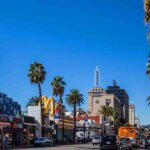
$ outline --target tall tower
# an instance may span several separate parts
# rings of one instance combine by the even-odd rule
[[[94,87],[98,87],[97,88],[101,85],[99,85],[100,77],[100,71],[97,65],[94,73]]]

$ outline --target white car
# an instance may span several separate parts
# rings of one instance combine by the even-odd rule
[[[101,140],[100,141],[100,136],[94,136],[93,140],[92,138],[92,143],[93,145],[100,144]]]

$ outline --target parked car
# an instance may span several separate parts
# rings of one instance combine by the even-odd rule
[[[46,147],[55,145],[54,144],[53,139],[44,137],[40,138],[35,139],[34,144],[34,146],[38,147],[45,146]]]
[[[149,146],[150,148],[150,136],[147,136],[145,140],[145,148],[146,150]]]
[[[127,150],[131,150],[132,148],[132,144],[130,138],[120,138],[119,149],[121,150],[125,150],[123,149]]]
[[[106,136],[102,137],[100,147],[101,150],[106,150],[104,149],[111,150],[117,150],[118,149],[117,140],[116,136],[110,135],[111,136]]]
[[[93,140],[92,138],[92,143],[93,145],[100,144],[101,140],[100,141],[100,136],[94,136]]]

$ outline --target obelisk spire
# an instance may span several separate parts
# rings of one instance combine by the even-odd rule
[[[100,85],[99,86],[100,78],[100,71],[97,65],[95,70],[94,77],[94,86],[98,88]]]

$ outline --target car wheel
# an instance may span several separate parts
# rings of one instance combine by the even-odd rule
[[[44,143],[44,147],[48,147],[49,145],[49,143]]]
[[[53,145],[53,143],[50,143],[51,148]]]

